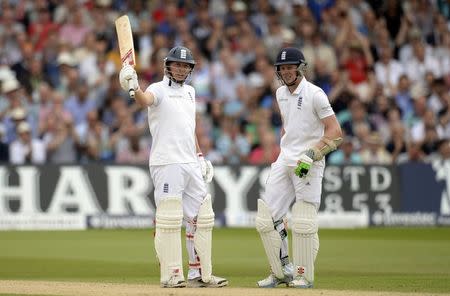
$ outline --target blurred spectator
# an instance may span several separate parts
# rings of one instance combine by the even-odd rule
[[[88,159],[97,161],[101,160],[106,161],[110,161],[114,158],[112,146],[112,141],[109,130],[99,119],[97,110],[92,110],[87,113],[87,123],[81,123],[75,126],[76,131],[76,135],[78,136],[80,143],[85,145],[86,150],[84,156]]]
[[[450,141],[447,139],[442,139],[444,140],[440,140],[437,144],[438,154],[438,158],[442,160],[449,160],[450,158]]]
[[[117,154],[116,159],[116,163],[133,164],[148,164],[148,158],[150,151],[149,146],[147,142],[141,140],[138,133],[133,133],[127,136],[128,141],[128,145]]]
[[[368,115],[367,108],[361,101],[357,99],[353,99],[349,105],[349,113],[350,117],[343,120],[342,127],[346,134],[351,136],[355,135],[355,130],[354,132],[355,126],[359,123],[366,123],[371,131],[376,129],[375,128]],[[338,114],[338,118],[341,118],[346,115]]]
[[[74,124],[77,125],[82,124],[86,121],[88,113],[96,108],[96,104],[93,98],[89,97],[89,89],[87,85],[83,82],[77,82],[77,93],[69,97],[65,103],[64,108],[70,112],[74,120]]]
[[[373,132],[365,139],[367,145],[361,152],[362,163],[367,164],[380,164],[387,165],[392,163],[392,157],[389,153],[385,148],[380,136],[377,132]]]
[[[43,134],[43,141],[46,147],[47,161],[53,163],[73,163],[77,161],[77,153],[76,151],[77,137],[74,132],[74,128],[71,116],[64,118],[52,113],[46,119],[45,131]]]
[[[437,146],[439,138],[438,139],[438,134],[435,128],[433,127],[427,127],[425,131],[425,136],[421,148],[425,155],[429,156],[437,151]]]
[[[417,142],[422,142],[425,138],[426,128],[435,129],[436,125],[436,117],[434,113],[430,110],[426,110],[423,114],[423,115],[411,128],[411,137],[412,141]]]
[[[333,48],[329,45],[324,42],[320,31],[317,30],[311,33],[311,39],[306,42],[302,49],[302,51],[308,64],[308,73],[313,76],[308,79],[316,79],[330,74],[337,69],[337,59],[336,54]]]
[[[67,22],[62,25],[59,31],[59,38],[62,42],[66,42],[72,47],[79,47],[82,43],[89,32],[90,28],[84,23],[83,16],[87,14],[83,7],[78,6],[75,10],[71,11],[68,15]]]
[[[31,136],[31,130],[30,126],[27,122],[23,121],[17,127],[18,139],[11,143],[9,151],[10,159],[11,164],[43,164],[46,160],[46,151],[44,143],[40,140]]]
[[[204,156],[207,160],[211,161],[212,164],[222,164],[224,163],[224,159],[222,155],[218,150],[214,148],[214,144],[211,138],[207,135],[199,135],[201,136],[196,136],[198,137],[199,145]]]
[[[407,147],[408,145],[406,139],[406,134],[404,124],[399,120],[390,124],[390,140],[386,146],[386,150],[392,155],[392,159],[393,163],[405,161],[407,157]]]
[[[396,93],[396,86],[398,85],[400,77],[405,71],[401,63],[393,58],[393,50],[388,44],[380,48],[380,60],[375,63],[375,70],[377,81],[383,86],[384,94],[389,96]]]
[[[427,72],[432,73],[435,78],[439,78],[442,76],[439,63],[431,53],[427,54],[425,49],[425,45],[421,42],[415,42],[413,45],[413,56],[405,63],[405,67],[406,73],[412,82],[420,83],[424,80]]]
[[[423,162],[426,160],[426,156],[424,152],[423,152],[421,148],[421,144],[417,142],[410,142],[408,145],[408,158],[404,160],[406,161],[413,162]]]
[[[231,118],[225,117],[222,121],[221,133],[216,142],[217,148],[219,152],[223,155],[224,159],[227,163],[236,165],[242,162],[245,162],[247,158],[250,151],[250,145],[247,140],[243,135],[237,122],[236,122]]]
[[[9,161],[9,146],[8,144],[4,142],[3,137],[4,139],[5,130],[4,126],[0,124],[0,162],[4,163]]]
[[[401,109],[402,117],[403,120],[407,121],[413,116],[414,110],[414,106],[410,90],[410,81],[407,75],[405,74],[400,76],[398,81],[397,88],[395,95],[395,102],[397,106]]]
[[[252,150],[247,161],[251,164],[258,165],[269,165],[276,161],[280,152],[280,148],[276,140],[275,134],[270,130],[264,129],[260,129],[260,136],[259,136],[261,144],[259,146]]]

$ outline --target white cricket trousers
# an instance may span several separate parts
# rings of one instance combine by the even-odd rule
[[[270,173],[266,183],[265,191],[262,196],[262,198],[270,209],[274,222],[284,217],[287,213],[292,203],[301,200],[316,204],[317,209],[320,205],[323,174],[323,167],[313,165],[305,178],[300,178],[294,174],[295,167],[284,165],[278,160],[271,165]]]
[[[150,172],[154,185],[155,190],[154,193],[155,203],[157,207],[162,199],[170,197],[177,197],[182,198],[183,212],[185,219],[192,219],[197,215],[201,204],[207,193],[206,183],[205,183],[201,174],[201,169],[199,163],[195,162],[196,163],[173,164],[157,166],[150,166]]]

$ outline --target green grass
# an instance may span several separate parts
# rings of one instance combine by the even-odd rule
[[[450,293],[450,228],[372,228],[353,230],[320,230],[320,249],[316,264],[316,278],[315,287],[322,289],[384,291]],[[159,273],[153,245],[153,230],[89,230],[91,231],[55,232],[0,232],[0,279],[26,279],[80,281],[99,281],[125,283],[159,283]],[[261,243],[255,229],[214,229],[213,260],[215,274],[229,278],[231,286],[254,287],[256,281],[266,276],[269,270]]]

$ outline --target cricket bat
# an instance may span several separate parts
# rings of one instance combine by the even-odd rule
[[[121,61],[123,66],[128,65],[135,67],[136,63],[132,32],[130,23],[129,19],[127,15],[124,15],[116,19],[115,24],[118,39],[118,43],[120,54]],[[129,90],[129,94],[132,99],[134,99],[135,95],[134,89],[130,88]]]

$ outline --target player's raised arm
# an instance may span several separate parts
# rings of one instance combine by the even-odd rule
[[[129,65],[125,65],[121,70],[119,76],[121,86],[126,92],[130,89],[134,90],[135,94],[135,99],[138,104],[144,107],[150,106],[154,103],[155,99],[154,95],[149,92],[144,92],[140,89],[137,74],[134,68]]]

